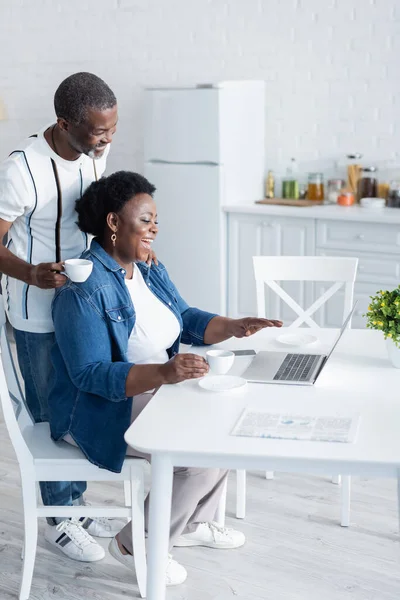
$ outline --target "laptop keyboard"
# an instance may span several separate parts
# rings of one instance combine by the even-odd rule
[[[310,376],[317,362],[320,358],[320,355],[290,354],[288,354],[282,363],[279,369],[273,378],[273,380],[286,381],[308,381]]]

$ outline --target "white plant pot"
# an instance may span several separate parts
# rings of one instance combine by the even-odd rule
[[[392,364],[395,368],[400,368],[400,350],[390,338],[386,338],[386,345],[389,358]]]

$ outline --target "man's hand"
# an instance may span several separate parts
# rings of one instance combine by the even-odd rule
[[[67,277],[61,273],[63,269],[63,263],[42,263],[32,266],[31,271],[31,280],[29,283],[42,289],[51,289],[61,287],[66,283]]]
[[[271,327],[280,327],[283,325],[282,321],[259,318],[247,317],[248,318],[235,319],[227,323],[228,331],[230,337],[234,337],[239,338],[246,337],[250,336],[264,328]]]
[[[154,261],[155,265],[158,266],[158,260],[156,255],[154,251],[152,249],[150,252],[147,260],[146,263],[150,268],[151,266],[152,261]]]
[[[164,383],[169,384],[174,384],[189,379],[200,378],[207,374],[209,370],[208,364],[202,356],[186,353],[176,355],[166,363],[160,366],[160,370],[164,378]]]

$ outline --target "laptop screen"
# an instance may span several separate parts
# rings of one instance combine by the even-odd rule
[[[338,336],[332,347],[327,355],[326,359],[329,359],[333,351],[337,345],[345,330],[353,314],[355,309],[358,302],[359,301],[356,301],[353,306],[350,312],[344,322],[342,326]]]

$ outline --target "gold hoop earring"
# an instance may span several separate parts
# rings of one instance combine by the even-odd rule
[[[111,240],[114,247],[115,247],[116,241],[117,238],[116,233],[113,233],[111,236]]]

